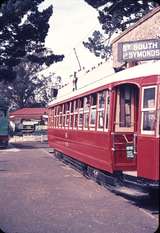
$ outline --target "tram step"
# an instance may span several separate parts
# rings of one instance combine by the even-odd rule
[[[114,193],[125,196],[140,197],[148,196],[149,194],[140,190],[138,190],[131,188],[127,187],[123,186],[125,187],[119,187],[112,190]]]

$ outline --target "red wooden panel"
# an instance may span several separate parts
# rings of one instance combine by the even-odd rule
[[[154,180],[159,180],[159,167],[160,151],[160,147],[159,149],[160,143],[160,139],[150,136],[144,136],[144,135],[138,137],[138,141],[137,160],[137,174],[138,176]]]
[[[113,172],[112,163],[111,151],[110,146],[110,142],[109,138],[108,133],[88,131],[82,131],[70,130],[66,131],[62,129],[50,129],[49,132],[49,145],[54,148],[63,152],[63,153],[68,155],[74,158],[92,166],[106,171]]]

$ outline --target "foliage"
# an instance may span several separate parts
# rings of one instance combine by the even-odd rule
[[[48,33],[49,25],[48,21],[53,11],[51,6],[44,10],[40,12],[38,6],[45,0],[8,0],[1,6],[0,13],[0,80],[12,81],[16,76],[16,66],[22,62],[26,58],[32,62],[41,65],[49,66],[51,64],[55,62],[62,61],[64,55],[54,55],[52,52],[45,48],[45,44],[44,44],[47,33]]]
[[[51,101],[52,96],[50,95],[52,94],[50,89],[52,84],[53,78],[56,80],[56,78],[54,74],[50,75],[46,77],[41,75],[39,78],[35,71],[40,70],[41,66],[40,65],[35,63],[31,63],[30,61],[26,61],[21,63],[16,67],[16,71],[17,77],[11,83],[1,82],[0,85],[1,93],[0,93],[8,103],[9,104],[9,108],[13,110],[20,108],[27,107],[42,107],[46,106],[49,101]]]
[[[85,0],[88,4],[97,9],[98,13],[99,14],[98,19],[102,27],[104,34],[104,36],[101,32],[97,38],[97,31],[92,33],[92,37],[88,37],[88,42],[83,42],[84,46],[87,48],[97,56],[99,56],[102,58],[107,57],[110,55],[111,51],[110,45],[110,41],[113,35],[118,32],[123,31],[138,20],[152,9],[158,5],[160,5],[160,1],[148,0],[149,1],[143,0],[134,0],[136,1],[128,0],[114,0],[116,1],[110,0]]]
[[[105,58],[106,59],[110,57],[111,53],[111,45],[109,43],[109,39],[106,45],[105,43],[103,42],[107,40],[106,39],[102,33],[98,31],[94,31],[92,35],[93,36],[88,38],[88,42],[84,42],[83,40],[83,44],[86,48],[90,49],[88,50],[96,55],[94,56],[101,57],[103,59]]]

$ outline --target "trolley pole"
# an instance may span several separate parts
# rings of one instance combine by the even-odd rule
[[[80,71],[81,71],[81,66],[77,53],[75,48],[73,48],[76,58],[77,59]]]

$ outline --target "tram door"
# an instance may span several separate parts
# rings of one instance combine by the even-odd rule
[[[115,88],[115,104],[114,119],[112,135],[112,148],[114,159],[114,168],[115,170],[128,171],[136,170],[136,137],[138,117],[138,87],[134,85],[130,84],[122,84],[124,85],[120,85]]]

